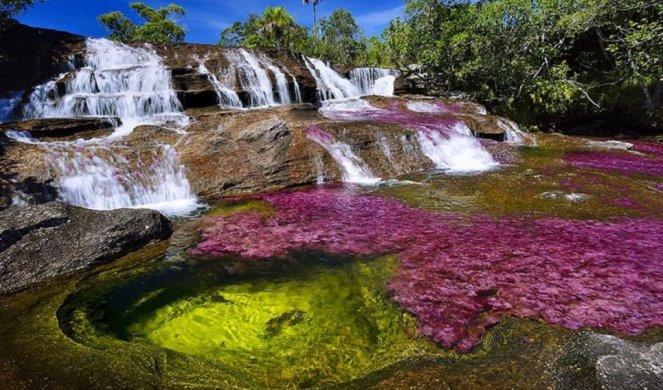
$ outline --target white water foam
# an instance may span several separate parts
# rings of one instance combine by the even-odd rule
[[[23,110],[24,118],[74,117],[119,117],[123,123],[108,137],[68,142],[42,142],[31,139],[28,134],[15,132],[7,134],[18,141],[38,144],[48,149],[51,166],[57,173],[60,200],[78,206],[94,209],[137,208],[153,208],[169,215],[185,215],[198,207],[197,199],[191,190],[176,152],[171,146],[161,145],[147,155],[116,143],[120,139],[129,134],[140,124],[172,125],[179,133],[189,120],[182,112],[182,108],[170,83],[170,74],[154,51],[148,47],[137,48],[103,39],[88,39],[85,66],[36,88]],[[57,83],[64,83],[66,91],[61,97],[58,93]]]
[[[350,146],[342,142],[337,141],[329,134],[320,130],[308,132],[308,138],[317,143],[325,149],[339,165],[342,169],[343,173],[343,182],[365,185],[372,185],[380,183],[381,179],[373,175],[364,161],[353,152]]]
[[[205,64],[207,58],[193,57],[199,64],[197,71],[202,74],[205,75],[213,86],[217,95],[218,101],[219,108],[242,108],[242,103],[239,97],[235,91],[225,86],[218,78],[215,74],[209,71]]]
[[[479,172],[489,170],[499,165],[488,151],[484,149],[478,140],[472,136],[471,131],[464,122],[458,122],[449,129],[442,131],[438,129],[430,129],[427,131],[418,131],[417,136],[422,152],[435,164],[437,168],[453,172]]]
[[[407,101],[406,106],[409,111],[423,113],[439,113],[443,111],[439,106],[435,104],[430,102],[420,101]]]
[[[263,55],[257,57],[255,54],[244,49],[234,49],[224,53],[234,71],[237,75],[242,88],[249,94],[249,107],[253,108],[289,104],[292,102],[289,91],[287,77],[279,67],[270,59]],[[273,75],[276,82],[276,94],[274,91],[274,87],[270,78],[268,71]]]
[[[353,69],[350,73],[350,80],[357,88],[362,96],[368,95],[389,96],[393,96],[394,92],[394,84],[396,77],[400,75],[399,70],[391,69],[365,67]]]
[[[328,118],[342,120],[355,120],[370,119],[393,123],[400,123],[416,132],[416,138],[420,146],[422,153],[432,161],[438,169],[446,170],[452,173],[477,172],[489,170],[499,165],[490,154],[473,135],[471,131],[464,122],[457,121],[450,125],[445,121],[436,121],[429,118],[422,119],[411,114],[377,108],[366,101],[361,99],[345,99],[347,100],[325,102],[320,109],[321,113]],[[428,106],[415,106],[419,108],[428,109]]]

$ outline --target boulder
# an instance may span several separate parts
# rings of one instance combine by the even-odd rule
[[[104,136],[112,133],[115,126],[121,124],[119,118],[103,118],[50,118],[32,119],[0,123],[0,131],[16,130],[23,131],[29,131],[33,137],[40,138],[90,138]]]
[[[148,244],[168,238],[172,232],[171,223],[157,211],[142,209],[122,209],[110,211],[94,211],[52,202],[35,206],[13,207],[0,212],[0,294],[24,288],[32,284],[57,276],[86,269],[109,262]]]

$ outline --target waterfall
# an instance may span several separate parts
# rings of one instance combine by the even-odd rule
[[[182,108],[175,92],[170,86],[170,74],[154,51],[146,47],[136,48],[103,39],[88,39],[85,60],[85,66],[72,74],[68,73],[35,89],[29,98],[29,103],[23,108],[23,117],[28,118],[77,117],[102,116],[138,120],[142,123],[162,123],[166,121],[174,121],[180,126],[188,125],[188,118],[181,114]],[[65,94],[60,96],[58,84],[65,83]]]
[[[382,180],[374,176],[364,161],[359,157],[355,155],[350,146],[344,143],[336,141],[332,135],[319,128],[312,127],[306,130],[307,138],[317,143],[325,149],[340,166],[343,171],[343,181],[351,183],[369,185],[378,183]]]
[[[274,75],[276,82],[276,87],[278,94],[279,104],[283,105],[292,103],[289,90],[288,83],[286,76],[280,68],[270,59],[263,54],[262,53],[258,59],[260,63],[269,70]]]
[[[387,136],[383,133],[378,136],[377,142],[390,165],[393,167],[396,172],[398,172],[401,170],[399,165],[397,161],[393,157]]]
[[[528,144],[533,146],[536,145],[536,141],[534,137],[523,132],[516,123],[507,119],[503,118],[498,118],[496,124],[505,131],[505,141],[511,143],[518,145],[523,145]]]
[[[20,142],[36,144],[47,149],[49,162],[57,175],[60,200],[78,206],[95,209],[109,209],[129,207],[143,207],[156,209],[170,215],[186,214],[198,207],[197,200],[190,187],[176,151],[168,145],[161,145],[149,151],[134,150],[116,142],[140,124],[174,125],[177,130],[189,123],[170,83],[170,74],[154,51],[148,47],[137,48],[103,39],[88,39],[84,68],[62,75],[57,79],[35,88],[23,110],[24,117],[31,118],[104,116],[121,118],[122,124],[111,136],[89,140],[61,142],[42,142],[31,139],[27,134],[15,132],[7,134]],[[58,84],[64,84],[64,94],[59,94]]]
[[[457,122],[450,127],[445,126],[439,127],[423,127],[419,129],[417,136],[422,152],[432,161],[434,162],[437,168],[457,172],[461,172],[484,171],[490,169],[498,164],[487,150],[485,150],[477,139],[471,135],[471,131],[464,122]]]
[[[304,57],[304,62],[307,68],[314,78],[316,83],[320,100],[335,100],[356,97],[360,96],[360,93],[356,86],[349,80],[342,77],[334,70],[322,61],[317,59]]]
[[[391,69],[373,68],[364,67],[362,68],[356,68],[350,72],[350,80],[357,88],[362,96],[368,95],[393,96],[394,92],[394,84],[396,77],[400,75],[399,71]]]
[[[339,74],[327,64],[321,60],[305,57],[303,59],[305,65],[315,80],[318,92],[318,98],[322,101],[346,99],[369,95],[394,96],[394,84],[396,77],[400,74],[397,70],[377,68],[356,68],[350,72],[350,79],[346,79]]]
[[[14,112],[14,110],[20,102],[24,91],[19,91],[11,94],[7,97],[0,100],[0,122],[10,120]]]
[[[213,86],[218,98],[218,103],[220,108],[242,108],[242,103],[236,92],[222,84],[219,80],[216,75],[209,71],[207,67],[205,66],[206,58],[203,58],[193,57],[198,63],[198,72],[206,76]]]
[[[481,171],[490,169],[498,165],[491,155],[472,134],[471,130],[461,121],[428,113],[402,111],[398,109],[379,109],[360,99],[352,99],[333,102],[326,102],[320,110],[323,115],[332,119],[352,121],[353,120],[373,120],[386,123],[399,124],[416,132],[421,151],[434,163],[437,168],[453,172]],[[428,111],[433,109],[426,104],[415,108]]]
[[[244,49],[229,50],[225,55],[238,76],[242,89],[249,94],[249,107],[265,107],[274,106],[278,104],[289,104],[291,101],[287,81],[285,74],[266,57],[260,58]],[[275,98],[274,87],[267,71],[266,67],[274,76],[278,93],[278,102]]]
[[[122,152],[111,146],[91,146],[80,151],[54,146],[49,147],[51,159],[60,172],[67,172],[67,175],[60,178],[59,184],[62,200],[68,203],[94,209],[104,210],[131,207],[152,208],[171,215],[176,215],[196,208],[197,204],[178,158],[176,151],[169,145],[161,145],[146,156],[137,156],[133,162],[124,156]]]
[[[302,103],[303,101],[301,93],[300,87],[295,76],[289,73],[289,75],[291,78],[293,82],[293,86],[295,94],[295,103]]]

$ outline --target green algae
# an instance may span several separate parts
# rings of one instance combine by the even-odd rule
[[[130,343],[105,335],[89,323],[82,311],[63,323],[61,313],[70,297],[78,292],[82,284],[89,280],[101,282],[121,276],[137,275],[154,266],[154,262],[167,247],[167,242],[138,251],[113,265],[103,267],[96,273],[57,279],[28,290],[0,298],[0,375],[5,388],[50,388],[61,389],[84,388],[180,388],[204,384],[211,387],[230,388],[254,388],[258,385],[249,377],[243,377],[208,362],[175,352],[134,343]],[[115,271],[119,265],[123,271]]]
[[[132,338],[210,360],[238,370],[247,370],[270,386],[303,386],[342,382],[356,378],[404,358],[436,352],[436,348],[426,341],[414,338],[416,324],[412,317],[399,311],[384,295],[383,287],[395,266],[395,258],[384,258],[373,261],[355,261],[339,266],[329,267],[286,278],[252,280],[213,288],[203,294],[178,300],[158,309],[137,323],[128,326]]]
[[[225,215],[235,213],[249,212],[251,211],[259,213],[262,215],[268,216],[272,214],[274,210],[269,204],[261,200],[249,200],[245,201],[238,201],[218,204],[206,213],[206,215]]]
[[[384,289],[397,264],[395,257],[372,259],[340,258],[307,252],[294,255],[290,258],[250,263],[229,259],[169,264],[163,257],[150,263],[96,274],[80,282],[76,291],[68,295],[57,311],[61,329],[72,339],[95,350],[122,350],[123,355],[134,349],[143,355],[153,357],[155,370],[169,372],[171,363],[213,367],[212,374],[221,369],[244,386],[304,388],[339,383],[354,379],[404,359],[425,356],[438,356],[446,353],[427,340],[416,336],[416,319],[401,311],[385,294]],[[207,384],[211,374],[207,372],[203,380],[190,383]],[[212,382],[229,380],[222,375],[218,378],[212,375]]]
[[[557,381],[558,352],[573,342],[575,331],[534,321],[506,318],[489,330],[478,347],[465,354],[442,350],[412,335],[413,318],[397,311],[383,294],[381,283],[392,274],[395,263],[393,258],[364,259],[317,257],[308,252],[295,258],[237,265],[233,260],[174,263],[167,259],[168,242],[136,252],[120,261],[87,274],[58,280],[0,299],[0,379],[6,389],[38,387],[49,388],[239,388],[243,389],[316,387],[340,389],[455,388],[552,388]],[[181,315],[189,318],[196,309],[230,304],[233,298],[248,305],[238,310],[248,315],[247,329],[239,329],[239,335],[254,333],[249,341],[234,339],[234,352],[217,348],[208,356],[179,352],[161,345],[161,340],[147,340],[147,324],[158,325],[151,330],[167,329],[170,336],[177,322],[158,321],[169,308],[194,308],[181,311]],[[660,342],[663,330],[657,329],[632,339],[648,342]],[[213,337],[224,330],[212,325],[203,332]],[[349,299],[356,304],[343,309],[334,299]],[[242,345],[256,350],[255,359],[251,359]],[[311,318],[311,312],[323,313],[330,318]],[[319,367],[332,367],[337,371],[320,372]],[[282,310],[259,306],[273,303]],[[227,319],[239,328],[241,320]],[[591,365],[580,369],[591,374]],[[328,360],[324,354],[337,357]],[[199,347],[199,342],[186,347]]]
[[[490,215],[496,218],[527,215],[535,218],[544,217],[556,217],[568,219],[584,219],[609,220],[616,216],[637,217],[663,217],[663,199],[650,176],[638,174],[608,173],[593,169],[571,167],[562,160],[566,154],[587,149],[586,142],[575,138],[556,136],[539,136],[539,147],[520,147],[517,166],[504,166],[496,170],[477,175],[412,174],[405,178],[427,184],[425,185],[403,185],[379,188],[377,194],[402,200],[416,207],[437,211],[468,214],[477,213]],[[566,198],[566,195],[580,198]]]
[[[343,389],[448,388],[554,388],[559,381],[557,367],[567,363],[559,358],[560,351],[573,342],[577,332],[533,321],[506,318],[488,331],[477,348],[466,354],[444,351],[414,336],[414,319],[393,306],[384,293],[384,285],[396,265],[393,258],[368,259],[334,258],[314,253],[293,254],[293,258],[246,264],[235,259],[193,260],[185,254],[189,233],[176,233],[183,235],[174,252],[173,241],[147,248],[91,273],[58,279],[27,291],[0,298],[0,378],[4,388],[46,387],[51,388],[274,388],[329,387]],[[431,176],[426,185],[401,185],[376,189],[376,193],[401,199],[422,208],[463,213],[486,213],[493,216],[522,215],[604,219],[622,215],[663,217],[663,200],[649,177],[568,168],[561,158],[581,146],[562,137],[543,138],[539,147],[522,148],[519,164],[477,176]],[[274,211],[260,200],[226,203],[209,212],[221,214],[255,211],[268,216]],[[579,203],[541,198],[540,194],[549,190],[590,194],[590,199]],[[571,383],[590,388],[598,386],[593,365],[585,364]],[[663,330],[657,329],[632,339],[659,343],[663,338]],[[633,206],[614,204],[615,198],[631,198]]]

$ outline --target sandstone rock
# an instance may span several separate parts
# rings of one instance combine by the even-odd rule
[[[0,131],[14,130],[25,131],[29,131],[33,137],[40,138],[55,138],[59,139],[66,138],[90,138],[104,136],[112,133],[115,124],[121,124],[119,118],[112,119],[106,118],[43,118],[39,119],[32,119],[0,123]]]
[[[19,289],[49,278],[93,267],[113,260],[150,243],[168,238],[172,232],[170,222],[157,211],[138,209],[123,209],[111,211],[95,211],[54,203],[49,203],[35,206],[13,207],[0,212],[0,294]]]

